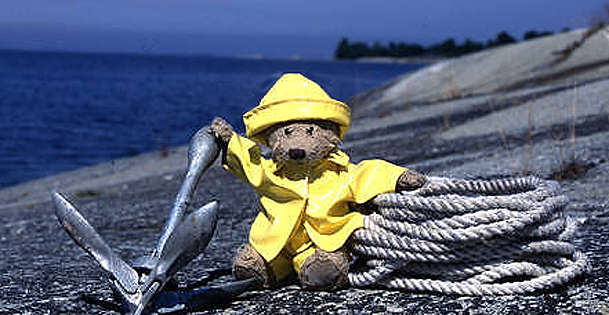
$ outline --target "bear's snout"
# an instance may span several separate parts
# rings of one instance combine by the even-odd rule
[[[305,150],[301,149],[289,149],[288,154],[291,159],[298,160],[304,159],[306,156]]]
[[[266,137],[266,144],[272,151],[272,157],[275,162],[291,162],[301,166],[310,162],[318,162],[328,158],[330,153],[336,149],[340,140],[338,136],[338,125],[332,122],[318,121],[291,121],[270,127],[270,129],[260,136]]]

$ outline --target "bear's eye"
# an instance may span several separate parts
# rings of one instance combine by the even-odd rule
[[[291,132],[293,132],[291,128],[285,128],[284,131],[285,135],[289,135],[293,133]]]
[[[314,129],[314,127],[309,127],[306,129],[306,133],[309,135],[313,135]]]

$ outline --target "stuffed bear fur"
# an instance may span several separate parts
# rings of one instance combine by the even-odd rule
[[[274,125],[263,132],[263,137],[266,141],[266,145],[272,150],[272,157],[275,163],[280,164],[296,163],[301,164],[318,162],[324,159],[335,150],[340,142],[338,125],[330,121],[314,120],[307,120],[303,121],[292,121]],[[303,287],[316,290],[334,290],[345,286],[348,280],[347,276],[349,261],[345,251],[327,252],[317,248],[312,256],[307,258],[300,271],[298,277]],[[260,287],[271,287],[277,283],[269,266],[259,254],[249,245],[244,245],[233,260],[233,272],[236,278],[241,279],[255,277]],[[398,177],[395,191],[413,190],[425,185],[426,177],[412,170],[407,170]],[[233,136],[234,132],[230,124],[221,118],[215,118],[212,123],[210,129],[225,147]]]

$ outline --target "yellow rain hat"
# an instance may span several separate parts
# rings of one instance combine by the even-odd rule
[[[350,108],[344,103],[333,99],[316,83],[297,73],[289,73],[283,75],[273,86],[262,99],[258,106],[243,115],[243,119],[247,137],[264,145],[265,140],[259,137],[260,132],[276,124],[288,121],[303,120],[325,120],[335,122],[339,127],[339,138],[343,138],[350,125]]]

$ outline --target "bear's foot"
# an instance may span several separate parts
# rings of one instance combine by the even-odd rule
[[[233,260],[233,269],[232,267],[233,276],[238,280],[242,280],[252,278],[256,279],[255,288],[269,288],[274,285],[275,281],[272,271],[267,265],[263,258],[253,247],[248,244],[246,244],[240,248]]]
[[[347,257],[345,253],[341,251],[327,252],[317,248],[313,254],[306,259],[301,268],[298,276],[303,288],[313,290],[325,290],[330,291],[340,289],[346,287],[348,283],[348,269],[349,265]]]

